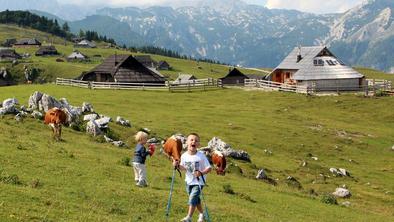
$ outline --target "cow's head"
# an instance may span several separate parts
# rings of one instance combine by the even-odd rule
[[[212,161],[216,167],[216,171],[217,175],[225,175],[226,163],[226,159],[225,157],[222,153],[218,151],[214,151],[212,155]]]

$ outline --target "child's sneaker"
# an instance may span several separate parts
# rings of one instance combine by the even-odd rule
[[[181,219],[181,221],[179,222],[192,222],[191,218],[188,216],[184,217],[186,218]]]
[[[147,187],[147,184],[145,180],[140,180],[142,181],[139,181],[136,185],[140,187]]]
[[[200,213],[198,217],[198,218],[197,222],[204,222],[204,214]]]

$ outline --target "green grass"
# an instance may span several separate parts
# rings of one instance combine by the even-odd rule
[[[244,174],[230,173],[223,178],[212,173],[208,178],[209,185],[204,192],[212,221],[392,221],[394,217],[394,161],[394,152],[390,150],[394,140],[394,112],[390,108],[394,97],[367,98],[350,94],[341,96],[311,97],[295,94],[228,89],[207,92],[179,93],[141,91],[93,90],[48,85],[25,85],[0,88],[0,100],[15,96],[22,104],[27,104],[28,97],[36,90],[50,94],[57,98],[66,97],[71,104],[80,106],[83,101],[91,102],[97,112],[115,117],[119,115],[131,121],[133,128],[124,128],[111,123],[110,127],[132,148],[135,144],[131,136],[141,127],[149,127],[157,137],[166,137],[177,132],[184,133],[195,132],[200,133],[203,147],[215,135],[238,149],[246,150],[251,155],[252,163],[230,160],[242,168]],[[0,182],[0,221],[164,221],[172,171],[170,163],[165,157],[157,153],[147,161],[149,188],[142,189],[134,186],[132,169],[121,163],[123,158],[132,155],[132,149],[119,149],[111,145],[100,143],[88,135],[66,128],[63,133],[64,142],[54,142],[50,137],[50,129],[40,121],[28,118],[22,123],[17,122],[9,115],[0,119],[0,170],[3,177],[17,175],[22,185],[17,185],[7,182]],[[176,177],[170,221],[177,221],[186,214],[186,196],[182,179]],[[344,184],[349,188],[353,195],[350,199],[338,199],[338,202],[351,201],[351,207],[323,204],[321,198]],[[354,178],[329,177],[324,180],[318,174],[330,175],[329,167],[346,168]],[[270,178],[278,179],[275,187],[254,179],[259,168],[266,169]],[[299,180],[303,188],[299,190],[287,186],[285,179],[290,175]],[[236,194],[227,194],[222,186],[229,184]],[[318,193],[317,197],[309,195],[311,189]],[[268,156],[263,149],[269,149],[274,153]],[[317,161],[310,159],[309,154],[319,157]],[[307,167],[299,166],[303,160],[307,161]]]

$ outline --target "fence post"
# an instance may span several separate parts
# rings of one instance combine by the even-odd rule
[[[188,88],[188,92],[190,92],[190,82],[187,83]]]
[[[373,79],[373,93],[374,97],[376,94],[375,83],[375,79]]]

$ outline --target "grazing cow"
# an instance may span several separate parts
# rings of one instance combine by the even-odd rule
[[[219,151],[215,151],[217,150],[213,151],[211,156],[212,162],[216,167],[217,176],[218,175],[225,175],[226,161],[226,159],[224,155]]]
[[[53,133],[53,136],[58,142],[61,138],[61,128],[63,123],[64,125],[67,121],[67,117],[66,113],[62,110],[56,107],[55,107],[51,109],[50,109],[46,112],[45,117],[44,123],[50,125],[52,129]]]
[[[174,136],[172,136],[166,140],[163,146],[164,153],[173,161],[176,161],[178,165],[177,164],[176,168],[180,175],[181,177],[181,173],[179,169],[179,166],[182,148],[182,142]]]

